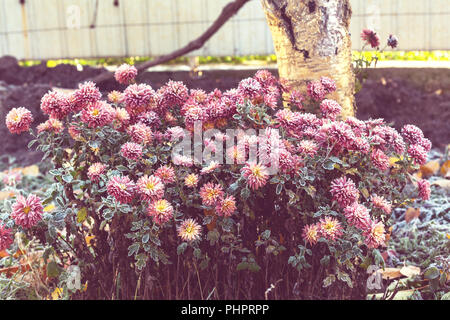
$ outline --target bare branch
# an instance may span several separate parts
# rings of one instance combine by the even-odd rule
[[[238,12],[243,5],[250,0],[235,0],[229,3],[223,8],[221,13],[211,26],[198,38],[190,42],[185,46],[169,54],[160,57],[154,60],[142,63],[135,67],[140,71],[144,70],[150,67],[155,66],[167,62],[191,52],[200,48],[223,26],[234,14]],[[105,72],[92,79],[93,82],[99,83],[103,82],[113,77],[113,73],[109,72]]]

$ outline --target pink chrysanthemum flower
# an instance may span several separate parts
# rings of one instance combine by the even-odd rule
[[[325,237],[326,239],[334,241],[342,235],[342,226],[340,222],[335,218],[328,216],[324,217],[326,218],[321,218],[319,222],[319,228],[321,236]]]
[[[142,146],[136,143],[132,142],[128,142],[124,144],[123,144],[121,148],[121,155],[127,159],[136,161],[140,159],[142,157],[143,153]]]
[[[136,120],[137,123],[142,123],[148,126],[153,129],[158,129],[161,125],[161,121],[160,117],[156,112],[152,111],[147,111],[137,115]]]
[[[362,40],[366,42],[368,45],[369,43],[372,48],[378,48],[380,44],[380,41],[378,35],[372,30],[368,29],[364,29],[361,34],[361,36]]]
[[[316,101],[322,101],[327,92],[324,87],[320,80],[316,80],[318,81],[313,81],[308,83],[307,88],[307,92],[309,97]]]
[[[18,108],[14,108],[9,111],[6,117],[6,125],[8,129],[11,133],[19,134],[29,130],[30,126],[34,119],[30,111],[22,106]]]
[[[121,108],[115,108],[114,119],[119,123],[121,127],[127,126],[129,124],[130,120],[130,116],[126,110],[127,109]]]
[[[71,103],[68,97],[64,93],[53,90],[44,95],[41,100],[41,108],[43,112],[53,118],[61,119],[65,117],[70,111],[71,107]]]
[[[364,205],[359,204],[356,202],[344,208],[344,214],[349,224],[355,226],[355,227],[360,229],[365,230],[370,226],[371,222],[369,211]]]
[[[179,126],[174,126],[176,127],[171,127],[167,129],[166,133],[168,138],[171,142],[176,142],[179,140],[184,138],[186,134],[184,129]]]
[[[97,162],[89,166],[87,173],[88,178],[93,182],[96,183],[98,182],[101,175],[105,173],[106,167],[107,166],[99,162]]]
[[[395,49],[398,45],[398,38],[394,35],[390,34],[387,40],[387,46],[392,47],[390,48]]]
[[[216,184],[209,182],[202,186],[200,190],[200,196],[204,205],[211,206],[215,205],[223,196],[224,193],[221,185],[220,184]]]
[[[126,84],[127,85],[134,81],[138,73],[138,70],[133,66],[126,64],[122,64],[122,65],[118,67],[114,74],[116,81],[122,84]]]
[[[78,127],[73,124],[69,126],[68,131],[69,134],[72,138],[73,139],[77,141],[80,141],[82,137],[81,132],[81,131]]]
[[[174,169],[172,167],[165,165],[160,167],[155,171],[155,173],[154,174],[161,179],[164,184],[169,184],[175,182],[176,177]]]
[[[319,224],[311,224],[309,225],[305,225],[303,229],[302,235],[303,239],[311,245],[315,245],[318,241],[320,237],[320,231]]]
[[[320,81],[324,88],[327,93],[329,93],[333,92],[337,89],[336,84],[334,80],[328,77],[322,76],[320,79]]]
[[[159,105],[161,109],[165,110],[172,107],[176,106],[180,106],[189,98],[189,94],[188,89],[181,81],[176,81],[170,80],[158,90],[158,94],[160,98]]]
[[[354,183],[351,179],[347,179],[344,175],[344,177],[334,179],[331,184],[330,192],[331,192],[334,201],[337,201],[340,207],[344,208],[356,202],[359,198],[359,192]]]
[[[173,155],[172,161],[174,164],[178,166],[191,167],[193,166],[193,159],[189,156],[179,155],[175,155],[174,157]]]
[[[120,91],[114,90],[110,92],[107,97],[109,102],[114,103],[120,103],[122,99],[122,93]]]
[[[432,142],[428,139],[426,138],[424,138],[420,140],[418,144],[422,146],[424,148],[425,152],[429,152],[430,151],[432,146]]]
[[[246,179],[247,183],[247,184],[252,190],[256,190],[262,187],[266,184],[269,177],[268,172],[266,166],[265,166],[261,164],[252,162],[253,163],[246,163],[246,164],[241,170],[241,172]]]
[[[58,134],[62,132],[64,130],[63,123],[59,120],[55,118],[50,118],[46,121],[38,125],[37,128],[38,133],[45,132],[43,131],[53,132]]]
[[[309,140],[301,140],[298,147],[298,151],[303,154],[313,157],[317,154],[318,149],[318,145],[313,141]]]
[[[431,190],[430,186],[430,182],[424,179],[421,179],[417,181],[418,185],[419,196],[423,199],[421,200],[429,200],[430,198]]]
[[[101,93],[94,83],[89,81],[79,85],[79,89],[74,92],[72,96],[72,100],[74,111],[79,111],[85,107],[89,104],[93,104],[97,102],[101,99]]]
[[[232,215],[236,210],[236,204],[235,197],[231,195],[228,195],[217,202],[215,210],[218,215],[228,217]]]
[[[266,70],[259,70],[255,73],[254,77],[263,87],[267,87],[276,85],[277,84],[277,80],[273,74],[270,71]]]
[[[149,204],[148,211],[147,209],[147,214],[152,217],[154,222],[159,225],[161,225],[171,220],[173,216],[174,211],[172,206],[167,200],[163,199],[158,199],[160,200],[156,200]]]
[[[44,209],[40,198],[33,194],[31,194],[26,198],[21,195],[18,195],[15,203],[13,204],[12,209],[11,218],[14,220],[16,225],[20,226],[25,229],[30,228],[34,226],[42,219],[43,209]]]
[[[363,234],[366,237],[365,242],[368,247],[372,249],[373,248],[377,248],[380,246],[384,246],[385,244],[386,236],[384,224],[380,221],[371,221],[371,224]]]
[[[14,242],[13,234],[13,230],[9,228],[6,228],[4,225],[0,224],[0,251],[2,251],[8,249]]]
[[[295,106],[300,109],[303,107],[302,102],[304,101],[304,97],[303,96],[299,91],[295,90],[292,90],[289,97],[289,102],[290,104]]]
[[[217,161],[210,161],[208,165],[202,168],[200,172],[201,175],[208,174],[212,172],[221,166],[220,165]]]
[[[199,240],[201,237],[201,226],[193,219],[185,219],[177,228],[178,236],[184,241],[192,242],[193,241]]]
[[[290,129],[294,127],[298,120],[297,113],[293,112],[289,109],[285,108],[286,109],[279,110],[275,115],[275,116],[282,127],[287,128],[285,129]]]
[[[184,180],[184,184],[188,187],[191,188],[195,188],[197,185],[199,181],[199,178],[197,174],[192,173],[192,174],[187,175]]]
[[[114,176],[108,181],[107,188],[108,194],[112,196],[119,202],[124,204],[129,203],[133,200],[135,195],[136,189],[135,182],[131,181],[129,177],[125,176]]]
[[[382,210],[385,214],[389,215],[390,214],[392,210],[392,206],[390,202],[387,201],[384,197],[375,195],[372,195],[371,198],[371,202],[373,206],[377,208]]]
[[[193,106],[185,111],[185,123],[187,127],[193,127],[193,126],[196,121],[204,121],[208,120],[207,114],[205,110],[199,106]]]
[[[337,119],[336,118],[340,113],[342,109],[342,107],[335,100],[329,99],[325,99],[321,102],[320,107],[321,111],[324,117],[333,120]]]
[[[156,94],[152,87],[148,85],[144,84],[133,84],[128,86],[123,93],[122,101],[125,105],[128,112],[132,115],[136,115],[143,112],[149,108],[150,108],[152,103],[155,103],[156,98]]]
[[[356,137],[353,143],[353,149],[360,152],[364,154],[368,154],[370,150],[370,145],[368,141],[364,138],[360,137]]]
[[[142,200],[150,202],[151,201],[161,199],[164,195],[164,185],[159,177],[153,175],[151,176],[145,175],[138,179],[136,184],[138,193],[140,194]]]
[[[427,153],[423,147],[419,145],[415,144],[414,145],[410,145],[407,152],[408,152],[409,156],[413,159],[414,163],[421,164],[419,165],[423,165],[426,163],[427,157]]]
[[[264,100],[264,104],[273,110],[277,108],[278,96],[271,94],[265,94],[263,100]]]
[[[127,132],[130,136],[133,142],[143,144],[145,145],[150,143],[153,139],[153,135],[152,131],[149,127],[144,124],[140,123],[139,123],[128,127]]]
[[[112,122],[114,118],[115,114],[115,110],[110,105],[103,101],[98,101],[91,104],[86,107],[82,110],[81,117],[81,121],[87,124],[91,128],[95,128],[104,126]]]
[[[410,144],[420,144],[421,141],[424,137],[423,133],[421,129],[414,125],[409,124],[402,127],[401,132],[401,134],[406,141]]]
[[[389,157],[382,151],[378,149],[376,149],[372,151],[371,155],[371,159],[372,163],[375,167],[381,171],[384,171],[388,169],[390,164],[389,161]]]
[[[238,86],[238,92],[246,99],[252,100],[259,97],[261,95],[262,91],[262,87],[260,83],[255,79],[251,78],[247,78],[242,80],[241,80]]]
[[[340,121],[336,121],[329,124],[324,125],[321,129],[321,134],[324,135],[323,137],[318,135],[316,138],[319,141],[328,139],[328,144],[333,145],[336,152],[339,152],[346,149],[350,149],[354,144],[356,137],[352,130],[350,126],[345,123]]]

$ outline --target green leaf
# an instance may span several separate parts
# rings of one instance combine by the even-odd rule
[[[68,175],[64,175],[62,178],[65,182],[70,183],[73,181],[73,176],[70,174],[66,174]]]
[[[381,254],[378,249],[373,250],[373,254],[372,252],[374,258],[375,264],[380,265],[382,265],[384,268],[385,262],[383,256]]]
[[[56,262],[52,261],[50,261],[47,265],[47,276],[50,278],[57,278],[61,273],[61,269],[57,264]]]
[[[140,247],[140,243],[134,243],[128,247],[128,256],[131,256],[137,253],[138,252]]]
[[[181,243],[177,248],[177,255],[180,255],[184,253],[187,247],[187,243],[185,242]]]
[[[331,160],[329,159],[325,161],[322,165],[323,168],[327,170],[333,170],[334,168],[335,163]]]
[[[237,271],[243,270],[247,270],[249,267],[249,263],[245,261],[244,261],[240,263],[239,263],[236,268]]]
[[[323,286],[324,288],[328,287],[335,282],[336,278],[334,274],[330,274],[332,275],[328,275],[323,281]]]
[[[320,261],[320,263],[322,266],[326,266],[325,267],[329,265],[330,260],[330,256],[329,255],[325,255],[325,257],[324,255]]]
[[[150,235],[151,234],[147,233],[142,237],[142,243],[147,243],[149,241]]]
[[[450,292],[448,292],[442,296],[441,299],[442,300],[450,300]]]
[[[78,211],[77,214],[77,222],[80,223],[84,222],[86,220],[87,216],[87,209],[88,208],[84,207]]]
[[[353,284],[348,274],[344,272],[338,271],[337,275],[338,279],[346,283],[351,288],[353,288]]]
[[[196,257],[198,259],[202,258],[201,257],[201,250],[199,248],[195,248],[193,252],[194,257]]]
[[[262,239],[267,240],[268,240],[271,234],[271,231],[269,230],[265,230],[261,235]]]
[[[242,188],[241,194],[241,198],[245,200],[250,196],[250,190],[248,188],[244,188],[243,190]]]
[[[425,278],[430,280],[438,278],[440,276],[440,272],[439,271],[436,267],[430,267],[425,270],[424,275]]]
[[[281,192],[283,187],[283,184],[279,183],[276,188],[276,193],[278,196]]]

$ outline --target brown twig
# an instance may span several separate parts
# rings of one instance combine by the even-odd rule
[[[222,27],[234,14],[238,12],[243,5],[250,0],[235,0],[229,3],[223,8],[221,13],[211,26],[198,38],[190,42],[185,46],[169,54],[161,56],[157,59],[139,64],[136,68],[140,71],[144,70],[150,67],[155,66],[167,62],[184,55],[195,50],[199,49]],[[113,77],[113,73],[107,71],[102,73],[91,80],[97,83],[97,84],[105,81]]]

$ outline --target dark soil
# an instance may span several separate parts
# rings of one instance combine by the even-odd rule
[[[406,69],[391,68],[393,69],[372,69],[367,71],[367,79],[363,84],[361,91],[356,94],[357,117],[361,119],[376,118],[384,118],[398,128],[407,123],[415,124],[423,129],[426,136],[431,139],[435,147],[441,148],[450,142],[450,69],[420,69],[416,68]],[[36,118],[35,126],[46,119],[39,110],[40,98],[53,86],[64,88],[76,88],[79,82],[92,78],[106,70],[102,68],[85,67],[82,71],[78,71],[76,67],[71,65],[60,65],[54,68],[47,68],[44,64],[31,67],[20,67],[15,59],[10,57],[2,57],[0,61],[0,155],[9,154],[16,156],[19,163],[28,164],[39,161],[40,154],[27,151],[28,135],[24,134],[20,136],[9,134],[5,126],[4,118],[9,110],[14,107],[24,106],[30,109]],[[190,88],[201,88],[207,91],[217,88],[224,90],[238,86],[239,80],[253,75],[257,70],[244,70],[234,71],[214,70],[203,72],[201,77],[192,76],[189,72],[145,72],[138,77],[138,81],[147,83],[156,89],[160,87],[170,79],[184,82]],[[112,79],[100,85],[101,90],[107,92],[114,89],[125,89]],[[277,74],[276,70],[272,69],[273,74]]]

